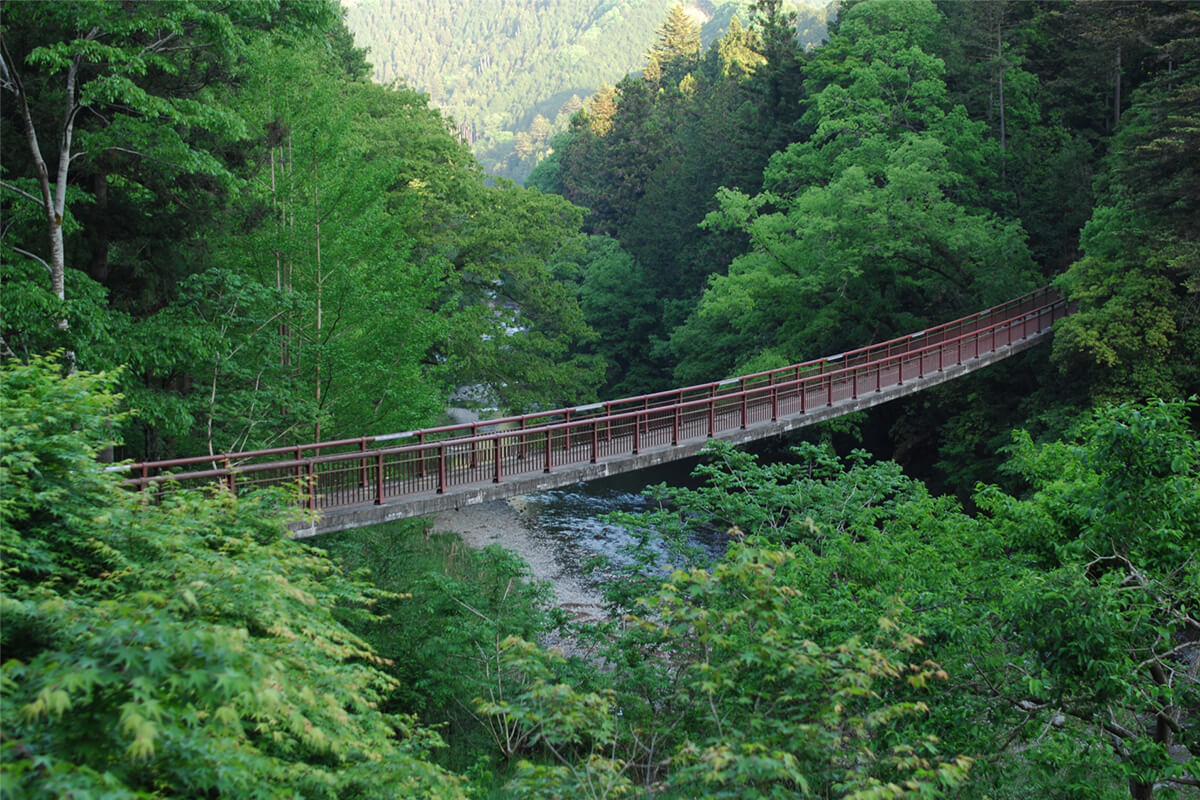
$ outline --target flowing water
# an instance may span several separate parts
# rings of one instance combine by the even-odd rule
[[[525,496],[513,503],[525,512],[532,534],[555,547],[566,571],[585,579],[589,576],[588,564],[594,557],[602,557],[618,564],[629,563],[622,551],[635,541],[628,530],[619,524],[606,521],[604,517],[615,512],[637,513],[654,511],[661,507],[661,502],[644,493],[646,487],[664,483],[674,486],[692,486],[696,484],[689,474],[697,459],[683,461]],[[719,535],[702,532],[695,535],[692,542],[716,553],[724,543]]]
[[[697,459],[690,459],[625,474],[475,506],[438,515],[434,529],[459,532],[467,543],[477,548],[495,544],[513,550],[531,565],[532,578],[552,583],[560,605],[590,616],[600,613],[600,590],[607,573],[592,567],[593,559],[600,556],[619,564],[628,562],[621,551],[635,542],[628,529],[601,518],[613,512],[647,512],[659,508],[659,502],[642,493],[645,487],[662,483],[677,486],[696,486],[690,473]],[[701,531],[691,541],[715,555],[721,554],[726,542],[722,531]]]

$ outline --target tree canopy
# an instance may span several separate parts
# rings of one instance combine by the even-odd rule
[[[13,797],[558,797],[1070,798],[1182,800],[1196,796],[1200,684],[1200,441],[1197,437],[1197,9],[1190,2],[844,2],[820,48],[804,47],[807,22],[778,0],[677,6],[611,1],[592,9],[606,31],[642,30],[641,72],[543,104],[526,88],[528,126],[511,149],[532,172],[529,189],[489,175],[461,134],[510,130],[494,109],[472,124],[437,110],[449,86],[375,85],[337,6],[325,0],[125,3],[5,3],[0,24],[0,696],[0,782]],[[713,445],[686,488],[654,487],[657,512],[622,516],[632,545],[603,568],[607,617],[575,620],[510,552],[465,547],[417,521],[344,534],[307,546],[289,539],[290,486],[237,498],[218,484],[200,492],[126,491],[106,461],[287,445],[439,424],[449,404],[470,396],[484,414],[577,403],[778,365],[932,325],[1051,279],[1074,306],[1049,347],[809,436],[767,459]],[[461,75],[444,66],[435,79],[487,87],[509,41],[541,32],[564,76],[593,41],[557,48],[560,3],[455,16],[475,46]],[[459,27],[432,31],[428,63]],[[699,532],[725,543],[711,552],[692,545]]]

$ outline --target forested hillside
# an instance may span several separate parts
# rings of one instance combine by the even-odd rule
[[[777,2],[760,2],[747,20],[697,55],[683,47],[659,56],[661,65],[591,99],[528,182],[588,209],[584,227],[594,238],[578,267],[584,315],[599,335],[591,349],[610,364],[602,394],[632,394],[767,369],[912,331],[988,305],[1040,283],[1056,280],[1081,306],[1058,335],[1052,357],[995,370],[968,389],[948,388],[871,418],[894,448],[941,470],[965,493],[1015,425],[1038,424],[1060,431],[1070,412],[1100,399],[1185,395],[1200,390],[1196,294],[1199,271],[1195,232],[1196,12],[1188,4],[847,3],[827,45],[807,52],[791,34],[793,21]]]
[[[1200,159],[1200,9],[1194,3],[875,0],[843,3],[823,46],[807,51],[780,0],[757,0],[711,43],[681,7],[662,15],[635,71],[586,101],[523,188],[485,172],[448,118],[414,87],[379,85],[331,0],[246,0],[229,3],[89,1],[0,3],[0,792],[7,798],[883,798],[1193,800],[1200,796]],[[288,537],[303,482],[237,497],[227,489],[127,491],[111,459],[213,454],[434,425],[463,386],[500,412],[559,405],[770,367],[918,329],[1051,281],[1075,307],[1044,344],[973,375],[816,432],[767,463],[727,447],[711,447],[690,489],[652,487],[659,512],[622,518],[634,545],[602,569],[608,618],[574,621],[510,552],[473,550],[416,522],[329,535],[310,547]],[[724,532],[729,546],[715,556],[688,545],[696,531]]]
[[[570,342],[586,333],[578,303],[549,270],[552,256],[580,246],[579,210],[560,199],[489,180],[445,118],[418,92],[374,86],[333,5],[315,1],[292,6],[265,0],[220,10],[147,4],[126,15],[117,3],[84,3],[86,31],[73,7],[47,3],[16,4],[6,9],[5,64],[12,64],[4,109],[4,354],[18,359],[60,348],[81,370],[121,369],[121,389],[138,414],[121,432],[129,456],[211,453],[399,429],[435,422],[456,386],[480,386],[485,400],[507,407],[590,398],[596,357],[566,355]]]
[[[347,23],[358,45],[368,48],[375,81],[387,84],[398,79],[415,90],[429,94],[432,103],[452,119],[486,169],[521,181],[548,151],[550,136],[565,129],[572,114],[603,85],[614,83],[629,73],[641,71],[657,29],[678,0],[542,0],[536,3],[523,0],[355,0],[348,5]],[[700,0],[679,4],[700,29],[705,44],[719,37],[735,13],[745,16],[749,0]],[[825,2],[800,2],[803,11],[800,29],[802,44],[819,44],[825,30]]]

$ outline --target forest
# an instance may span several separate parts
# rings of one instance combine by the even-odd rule
[[[1200,9],[1188,2],[865,0],[840,4],[819,47],[805,47],[799,19],[778,0],[755,0],[710,39],[681,5],[659,14],[634,72],[582,100],[522,186],[488,173],[428,86],[371,82],[372,67],[335,0],[239,0],[235,2],[0,2],[0,795],[5,797],[494,798],[1055,798],[1184,800],[1200,797],[1200,149]],[[573,620],[510,551],[470,548],[416,520],[296,542],[285,525],[301,512],[286,491],[131,493],[108,465],[132,459],[201,455],[436,425],[464,387],[496,414],[562,406],[775,367],[934,325],[1050,282],[1076,306],[1046,343],[979,373],[787,441],[773,459],[713,445],[688,487],[650,486],[660,511],[620,517],[635,545],[606,566],[604,621]],[[700,528],[729,540],[718,557],[687,544]]]
[[[643,67],[642,56],[654,41],[656,30],[676,0],[542,0],[536,3],[513,0],[358,0],[348,3],[346,21],[358,44],[367,48],[375,81],[386,84],[397,80],[428,93],[432,105],[448,113],[486,170],[521,182],[550,151],[550,137],[565,130],[583,102],[599,88]],[[724,33],[734,15],[747,13],[749,0],[701,0],[686,4],[706,46]],[[811,46],[820,43],[829,11],[824,0],[798,3],[800,45]]]

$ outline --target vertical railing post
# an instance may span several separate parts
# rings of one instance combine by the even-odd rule
[[[711,438],[715,435],[716,410],[715,387],[713,387],[713,391],[710,395],[708,402],[708,437]]]
[[[446,445],[440,444],[436,449],[438,464],[438,480],[437,493],[444,494],[446,490],[447,484]]]
[[[471,429],[471,436],[472,438],[470,454],[470,467],[472,470],[478,467],[478,444],[477,440],[478,432],[478,424],[472,424]]]
[[[610,419],[606,424],[606,439],[610,444],[612,440],[612,421]],[[610,418],[612,413],[610,403],[604,403],[604,414],[606,418]]]
[[[740,429],[747,429],[748,419],[748,399],[745,382],[744,378],[741,382],[741,412]]]
[[[298,481],[304,477],[304,468],[303,464],[298,463],[296,469],[296,477]],[[294,451],[294,458],[297,462],[301,462],[303,458],[303,452],[301,447],[296,447]]]
[[[422,446],[419,451],[418,468],[418,477],[422,479],[426,477],[426,451]],[[418,434],[418,445],[424,445],[425,441],[425,434],[422,432]]]
[[[493,440],[494,450],[494,471],[493,482],[500,483],[502,479],[502,465],[501,467],[503,446],[502,434],[498,432]]]
[[[641,442],[641,424],[640,414],[635,412],[633,431],[632,455],[636,455],[640,452]]]
[[[552,437],[550,429],[545,429],[545,467],[544,471],[549,474],[552,470]]]
[[[592,434],[591,463],[595,464],[598,460],[599,438],[599,421],[593,421],[592,426]]]
[[[230,460],[226,459],[222,461],[224,468],[228,471],[227,482],[228,489],[236,496],[236,485],[235,476],[232,470]]]
[[[801,381],[796,384],[800,395],[800,410],[801,414],[807,414],[807,387],[805,381]]]
[[[672,432],[672,446],[678,446],[680,438],[681,416],[681,410],[680,405],[676,404],[673,411]]]
[[[315,465],[315,461],[311,459],[307,463],[308,507],[310,511],[316,511],[317,507],[316,497],[317,491]]]
[[[944,346],[939,346],[937,353],[938,353],[938,365],[937,372],[943,372],[943,362]]]
[[[527,457],[527,434],[523,433],[520,436],[520,444],[519,457],[522,461]],[[523,432],[526,427],[526,420],[523,416],[520,421],[520,428]]]
[[[367,469],[365,456],[360,459],[360,466],[359,487],[364,489],[367,485]],[[360,453],[366,453],[366,438],[364,437],[359,441],[360,449]]]
[[[898,370],[897,385],[903,385],[903,356],[900,356],[897,361],[898,366]]]
[[[376,456],[376,462],[375,466],[376,472],[376,491],[375,504],[382,505],[384,501],[384,481],[383,477],[384,469],[384,458],[382,452]]]
[[[857,368],[855,368],[852,377],[852,399],[857,401],[858,395],[858,385]]]
[[[570,460],[569,455],[571,447],[570,427],[571,415],[571,410],[567,409],[565,412],[565,421],[567,424],[564,434],[565,439],[564,444],[565,451],[568,453],[568,463]]]
[[[827,406],[833,406],[833,377],[831,375],[826,377],[827,401]]]
[[[768,376],[768,383],[770,395],[771,411],[771,422],[777,421],[778,417],[778,391],[774,384],[774,372]]]

